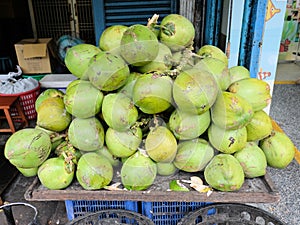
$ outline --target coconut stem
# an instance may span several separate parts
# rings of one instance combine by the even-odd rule
[[[175,24],[173,23],[168,23],[162,26],[161,27],[162,32],[166,35],[168,36],[172,36],[175,35]]]
[[[195,58],[199,58],[201,59],[205,57],[201,56],[200,56],[192,52],[192,50],[188,48],[186,48],[180,53],[182,53],[182,57],[180,59],[179,65],[177,65],[175,69],[170,71],[169,75],[173,77],[178,75],[183,69],[184,68],[189,65],[192,66],[194,65],[191,63],[191,59]]]
[[[151,19],[150,17],[148,20],[147,27],[150,28],[157,25],[157,23],[159,16],[158,14],[154,14]]]
[[[52,143],[56,141],[60,140],[66,137],[66,134],[63,134],[55,133],[50,135],[51,141]]]
[[[68,173],[72,173],[74,168],[74,162],[72,161],[73,157],[72,155],[69,155],[65,152],[63,152],[62,155],[64,157],[65,163],[65,168]]]
[[[79,156],[78,157],[77,151],[79,151],[75,149],[73,145],[66,140],[59,145],[57,147],[55,150],[55,154],[58,156],[63,156],[67,163],[69,163],[71,160],[73,164],[77,164]]]
[[[172,70],[167,70],[163,72],[163,76],[168,76],[174,79],[179,75],[180,71],[181,70],[178,70],[177,68]]]
[[[129,129],[136,129],[136,128],[148,125],[149,121],[150,123],[150,118],[142,118],[141,121],[134,122],[136,123],[130,127],[132,128]]]

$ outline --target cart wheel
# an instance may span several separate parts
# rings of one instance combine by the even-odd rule
[[[148,217],[144,216],[141,214],[127,210],[115,209],[110,209],[106,210],[102,210],[94,213],[89,213],[81,217],[79,217],[73,220],[66,224],[67,225],[76,225],[87,224],[108,225],[113,225],[111,224],[118,225],[128,224],[145,225],[154,225],[154,224]]]
[[[225,223],[231,225],[229,224],[258,225],[263,224],[286,225],[286,224],[282,222],[271,214],[263,210],[249,205],[242,204],[221,203],[217,204],[212,204],[199,209],[188,214],[184,217],[182,219],[177,225],[209,225],[213,224],[216,225]]]

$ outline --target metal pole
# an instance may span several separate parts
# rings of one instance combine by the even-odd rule
[[[34,38],[34,42],[38,42],[37,32],[34,13],[32,2],[32,0],[28,0],[28,3],[30,15],[31,22],[33,33]]]
[[[228,36],[226,51],[225,49],[226,55],[229,59],[230,57],[230,51],[231,39],[230,41],[231,35],[231,31],[232,15],[232,4],[233,4],[232,0],[230,0],[229,3],[229,12],[228,27],[228,31],[227,36]]]

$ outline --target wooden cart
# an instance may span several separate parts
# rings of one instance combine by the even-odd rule
[[[207,193],[200,193],[192,189],[188,192],[182,192],[168,191],[170,181],[175,179],[184,180],[188,180],[192,176],[198,176],[203,179],[203,173],[193,174],[180,171],[175,175],[166,177],[158,175],[153,185],[148,189],[144,191],[131,191],[123,190],[119,191],[99,190],[84,190],[76,180],[67,188],[63,190],[50,190],[45,187],[39,182],[37,177],[25,193],[25,199],[29,201],[51,201],[74,200],[112,200],[147,201],[152,201],[162,202],[166,201],[187,202],[228,202],[251,203],[268,203],[280,201],[280,196],[268,173],[262,177],[250,179],[246,179],[243,185],[239,191],[229,192],[214,191],[208,197]],[[115,174],[112,183],[120,182],[120,177]]]

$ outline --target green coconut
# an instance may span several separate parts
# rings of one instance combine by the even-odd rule
[[[64,134],[60,135],[58,135],[56,134],[52,139],[51,137],[51,142],[52,146],[51,151],[55,151],[60,144],[64,142],[65,138]]]
[[[34,128],[37,129],[38,129],[45,132],[46,133],[50,136],[57,134],[57,132],[49,130],[45,128],[41,127],[37,125],[36,124]]]
[[[270,135],[273,129],[272,122],[271,118],[270,117],[265,111],[261,110],[255,112],[250,122],[246,125],[247,133],[247,141],[257,141],[262,139]]]
[[[122,157],[121,160],[121,161],[124,165],[125,161],[130,157]]]
[[[169,122],[168,124],[169,128],[173,133],[176,138],[180,140],[187,140],[196,138],[203,134],[207,129],[209,126],[211,121],[210,117],[210,113],[211,112],[207,111],[199,115],[197,114],[188,114],[177,109],[172,112],[172,113],[169,118]]]
[[[114,53],[115,54],[120,54],[120,44],[123,34],[127,29],[128,27],[124,25],[113,25],[106,28],[105,29],[102,33],[99,40],[99,48],[104,51],[109,51]]]
[[[157,170],[157,174],[161,175],[162,176],[167,176],[174,175],[178,170],[174,164],[173,162],[167,163],[158,162],[157,164],[156,162]]]
[[[78,80],[74,80],[70,82],[67,86],[66,90],[67,92],[70,88],[71,90],[71,87],[79,84],[80,83],[89,83],[89,81],[88,80],[76,79]]]
[[[137,121],[138,117],[138,111],[131,99],[126,95],[120,92],[118,93],[112,93],[105,95],[102,105],[102,113],[104,120],[107,124],[109,126],[118,131],[125,131],[127,130]]]
[[[220,89],[224,91],[227,90],[227,89],[231,83],[229,72],[227,64],[223,61],[219,60],[220,59],[207,57],[198,62],[195,66],[195,68],[199,68],[200,69],[205,70],[211,73],[214,77],[215,78]]]
[[[237,191],[241,188],[244,182],[245,178],[244,172],[242,167],[237,159],[233,155],[229,154],[225,154],[221,153],[213,157],[213,158],[204,169],[204,176],[205,180],[209,185],[215,189],[226,192]]]
[[[145,140],[145,148],[147,153],[150,157],[152,159],[156,162],[172,162],[174,159],[176,155],[177,151],[177,143],[176,139],[172,133],[169,129],[163,126],[156,126],[158,127],[151,128]]]
[[[165,45],[161,43],[159,43],[159,50],[157,56],[154,60],[150,62],[145,65],[138,67],[136,67],[136,70],[141,73],[147,73],[159,71],[162,72],[171,69],[172,65],[171,58],[172,60],[172,53],[170,49]]]
[[[178,150],[176,156],[174,160],[174,165],[179,169],[188,172],[194,172],[203,171],[206,166],[213,157],[214,155],[214,150],[209,144],[207,141],[201,138],[196,138],[196,139],[180,142],[178,145]]]
[[[159,43],[157,38],[155,34],[146,26],[140,24],[136,24],[129,27],[123,34],[121,39],[120,50],[122,56],[126,61],[128,63],[134,66],[142,66],[152,61],[156,58],[159,51]]]
[[[212,122],[210,126],[208,129],[208,135],[209,141],[214,148],[223,153],[231,154],[238,151],[242,149],[246,146],[247,140],[247,131],[245,126],[240,128],[234,129],[227,129],[221,128],[217,126],[213,123]]]
[[[104,95],[103,94],[100,90],[94,87],[91,83],[87,82],[80,82],[66,89],[66,93],[64,97],[64,102],[66,110],[71,114],[76,117],[83,118],[88,118],[94,116],[100,112]]]
[[[86,74],[91,84],[97,88],[102,91],[113,91],[118,89],[123,86],[126,82],[128,77],[129,77],[130,71],[128,66],[121,56],[108,52],[101,52],[96,55],[91,59],[87,71],[86,69]]]
[[[134,154],[137,150],[139,146],[142,141],[142,132],[140,128],[134,128],[126,130],[121,132],[109,127],[106,132],[105,138],[105,142],[110,153],[116,157],[122,157],[120,158],[128,157]]]
[[[72,47],[67,50],[65,58],[65,64],[69,71],[74,75],[79,78],[83,78],[82,77],[88,67],[89,62],[92,57],[101,51],[99,48],[93,45],[84,43],[83,44],[79,44]]]
[[[95,117],[92,117],[88,118],[74,118],[70,124],[68,131],[68,137],[71,144],[82,151],[94,151],[100,148],[104,145],[104,129],[100,121]]]
[[[229,68],[230,84],[232,84],[237,81],[241,81],[239,80],[250,78],[250,72],[246,67],[242,66],[233,66]]]
[[[102,156],[106,157],[113,167],[117,167],[119,166],[121,161],[119,160],[120,159],[111,154],[107,147],[108,146],[104,146],[99,149],[95,151],[98,154]]]
[[[97,190],[109,185],[112,180],[113,176],[113,168],[111,164],[107,158],[98,154],[95,152],[90,152],[85,154],[79,159],[76,172],[76,177],[80,185],[86,190]]]
[[[173,83],[171,78],[167,76],[162,76],[155,74],[149,73],[151,74],[145,74],[138,77],[133,88],[133,93],[132,95],[134,104],[143,112],[147,114],[154,114],[162,112],[166,110],[171,107],[172,103],[172,85]]]
[[[51,89],[46,89],[46,90],[39,94],[35,102],[35,110],[38,111],[40,106],[44,100],[45,100],[51,97],[59,97],[63,98],[64,94],[63,92],[57,89],[49,88]]]
[[[228,129],[237,129],[247,125],[251,120],[253,116],[254,112],[250,103],[245,99],[237,94],[229,92],[223,91],[218,96],[215,103],[211,109],[211,118],[213,122],[216,125],[221,128]]]
[[[182,72],[177,76],[174,82],[173,87],[173,96],[176,106],[180,111],[192,114],[200,114],[205,112],[209,110],[214,103],[217,97],[219,90],[218,85],[214,77],[208,72],[203,70],[195,69],[191,69]]]
[[[46,99],[42,102],[42,104],[38,107],[37,116],[37,125],[41,127],[52,131],[59,132],[60,132],[66,129],[69,125],[71,121],[72,117],[70,113],[65,109],[65,105],[62,97],[51,97]]]
[[[33,177],[37,175],[38,171],[38,167],[28,168],[26,168],[16,167],[21,174],[26,177]]]
[[[154,162],[147,156],[143,154],[139,151],[137,151],[134,155],[130,156],[124,163],[121,169],[121,181],[124,186],[126,189],[131,190],[138,191],[145,190],[150,187],[153,183],[156,177],[157,173],[157,168],[155,162]]]
[[[37,125],[33,128],[38,129],[44,132],[50,136],[51,140],[51,144],[52,146],[51,151],[54,151],[58,145],[60,145],[65,139],[65,135],[63,134],[61,135],[57,132],[46,129]]]
[[[43,131],[37,129],[31,128],[24,128],[26,129],[19,130],[11,135],[8,139],[5,145],[4,152],[4,156],[8,159],[10,163],[17,167],[26,168],[33,168],[37,167],[43,163],[47,159],[50,154],[51,150],[51,141],[49,135]]]
[[[220,60],[224,62],[226,66],[227,64],[228,66],[228,59],[225,53],[218,47],[211,45],[204,45],[197,51],[197,55],[201,56],[205,58],[207,57],[211,58],[215,58]]]
[[[39,167],[38,172],[38,177],[42,185],[49,189],[54,190],[58,190],[63,189],[69,186],[73,180],[75,172],[75,167],[74,163],[71,167],[66,167],[66,163],[63,157],[55,157],[54,158],[50,158],[48,159]]]
[[[124,94],[130,98],[132,99],[133,92],[133,88],[138,77],[142,75],[141,73],[136,72],[132,71],[134,72],[131,72],[124,86],[119,89],[118,92],[120,92]]]
[[[265,175],[266,174],[267,162],[266,157],[263,151],[256,143],[252,142],[248,142],[244,148],[234,154],[234,156],[240,163],[243,168],[244,173],[246,178],[253,178]]]
[[[273,130],[270,136],[266,137],[266,138],[261,140],[259,144],[260,148],[263,150],[267,160],[268,165],[275,168],[282,169],[286,168],[292,161],[295,155],[295,147],[292,141],[291,140],[285,133],[274,130]]]
[[[166,16],[165,16],[161,22],[160,27],[161,25],[161,30],[159,36],[160,41],[168,46],[173,50],[171,51],[177,51],[184,48],[192,46],[195,35],[195,30],[194,26],[190,20],[183,16],[178,14],[170,14]]]
[[[237,94],[245,99],[251,104],[254,111],[258,111],[263,109],[269,105],[271,101],[271,97],[270,88],[269,84],[265,81],[254,78],[246,78],[248,79],[243,79],[235,82],[231,85],[230,86],[228,90],[233,93]]]

